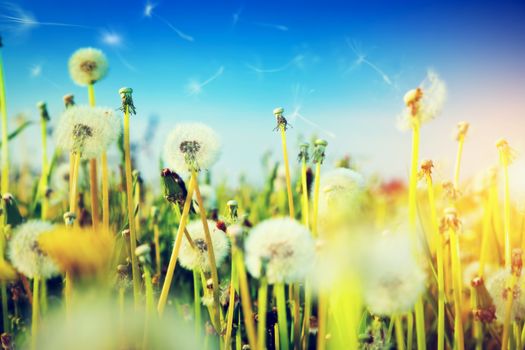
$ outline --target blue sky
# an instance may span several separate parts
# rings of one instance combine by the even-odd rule
[[[295,153],[298,140],[315,134],[329,140],[329,159],[333,160],[347,153],[355,157],[365,172],[380,172],[386,176],[405,176],[409,157],[409,136],[395,129],[396,117],[402,109],[402,93],[420,83],[429,67],[435,69],[448,84],[449,98],[442,116],[423,130],[422,155],[442,162],[443,178],[448,178],[455,145],[450,135],[457,121],[466,120],[472,122],[472,135],[465,151],[466,174],[471,175],[498,160],[493,141],[504,136],[521,151],[525,146],[524,100],[525,56],[525,4],[500,1],[445,2],[441,1],[276,1],[156,1],[34,1],[24,0],[0,5],[0,30],[4,37],[4,57],[10,116],[23,112],[31,119],[37,119],[36,101],[46,100],[56,121],[62,109],[62,95],[73,92],[78,103],[86,103],[86,89],[75,86],[68,76],[67,59],[77,48],[91,46],[103,49],[110,62],[110,74],[96,85],[97,104],[118,107],[118,88],[132,86],[139,114],[133,120],[133,138],[142,139],[152,116],[159,116],[159,125],[155,137],[141,154],[139,168],[154,177],[156,162],[167,131],[178,122],[191,120],[205,122],[217,129],[223,140],[223,155],[215,170],[217,174],[235,179],[240,172],[246,172],[251,179],[259,180],[259,158],[265,150],[272,149],[279,160],[279,136],[272,132],[274,121],[271,111],[278,106],[284,107],[293,126],[289,134],[291,152]],[[23,144],[28,155],[38,153],[38,144]]]

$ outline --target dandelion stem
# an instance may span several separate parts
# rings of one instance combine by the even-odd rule
[[[274,291],[276,299],[277,310],[278,314],[278,322],[280,345],[280,350],[289,350],[289,341],[287,319],[285,291],[284,284],[280,283],[274,284]]]
[[[90,179],[90,190],[91,198],[92,214],[91,212],[92,218],[92,223],[94,230],[97,230],[99,226],[99,221],[98,212],[99,208],[98,201],[98,192],[97,169],[97,163],[96,159],[90,159],[89,167]]]
[[[101,156],[102,183],[102,224],[105,231],[109,230],[110,211],[109,200],[109,173],[108,168],[107,155],[104,151]]]
[[[204,230],[205,238],[206,242],[209,261],[212,280],[213,286],[213,292],[215,315],[215,323],[218,328],[217,330],[220,335],[222,327],[219,309],[220,302],[219,297],[220,290],[219,289],[218,275],[213,245],[209,229],[208,222],[204,205],[200,191],[197,179],[197,174],[194,170],[191,175],[194,179],[195,192],[200,210],[199,210],[202,223]]]
[[[177,260],[181,245],[184,232],[186,226],[194,190],[197,179],[192,175],[189,184],[188,190],[180,220],[175,242],[170,259],[161,293],[157,307],[157,311],[161,317],[164,311],[168,296]]]
[[[454,175],[454,188],[457,189],[459,188],[459,184],[460,166],[462,155],[465,138],[465,136],[464,135],[460,135],[458,141],[458,146],[456,159]]]
[[[5,332],[9,332],[10,328],[8,313],[8,304],[7,291],[7,287],[6,282],[2,281],[0,284],[1,301],[2,309],[2,317],[3,315],[2,321],[2,325]]]
[[[257,349],[256,333],[254,324],[252,307],[250,295],[248,282],[246,274],[246,270],[244,264],[243,252],[234,246],[232,248],[232,260],[236,263],[239,280],[239,286],[241,297],[241,304],[243,312],[244,322],[249,343],[251,349]]]
[[[227,317],[227,322],[225,339],[224,343],[225,345],[225,349],[230,349],[231,341],[231,336],[233,328],[233,319],[235,307],[235,296],[236,292],[237,276],[236,265],[232,263],[231,270],[231,279],[229,289],[229,299]]]
[[[516,275],[512,273],[510,280],[511,281],[507,281],[508,286],[508,290],[507,297],[505,305],[505,313],[503,329],[502,341],[501,350],[507,350],[509,347],[509,339],[510,327],[512,311],[512,306],[514,298],[514,289],[518,279]]]
[[[307,169],[306,160],[304,156],[301,163],[301,179],[302,187],[303,209],[303,222],[306,227],[310,227],[309,220],[310,222],[309,203],[308,195],[307,176]]]
[[[31,336],[31,349],[35,350],[37,347],[37,335],[39,328],[40,309],[39,308],[40,304],[39,297],[40,291],[39,293],[39,288],[40,280],[39,276],[35,276],[33,280],[33,292],[32,313]]]
[[[307,280],[305,284],[305,298],[303,316],[302,342],[302,349],[308,349],[309,340],[310,332],[310,321],[312,301],[312,292],[311,281]]]
[[[427,189],[428,199],[430,206],[434,246],[436,250],[438,282],[438,303],[437,344],[437,350],[444,350],[445,319],[445,294],[444,271],[444,260],[442,236],[439,231],[439,225],[437,217],[433,184],[432,178],[430,174],[426,174]]]
[[[153,224],[154,241],[155,249],[156,274],[160,277],[161,271],[161,261],[160,246],[159,235],[160,237],[158,221]]]
[[[396,315],[398,316],[395,316],[395,329],[396,341],[397,349],[400,350],[405,350],[405,344],[404,340],[403,331],[402,320],[400,315]]]
[[[40,186],[40,193],[42,201],[41,214],[42,220],[46,220],[48,215],[48,211],[49,203],[47,195],[48,183],[48,168],[47,145],[47,118],[41,118],[41,124],[42,158],[42,170]]]
[[[267,305],[268,291],[268,285],[266,277],[262,276],[260,282],[258,293],[258,298],[257,311],[258,317],[257,321],[258,327],[257,333],[258,337],[257,345],[258,343],[258,350],[262,350],[266,349],[266,337],[267,333],[266,324]]]
[[[197,337],[201,337],[201,308],[200,285],[200,273],[201,272],[196,269],[193,270],[194,293],[194,304],[195,330]]]
[[[127,200],[128,218],[130,233],[130,241],[132,270],[133,288],[135,306],[139,306],[140,288],[140,279],[137,258],[135,254],[136,244],[136,236],[134,216],[133,196],[132,173],[130,150],[130,121],[129,106],[126,104],[124,114],[124,139],[125,161],[126,190]]]
[[[321,163],[317,161],[316,166],[315,172],[314,189],[313,207],[312,228],[312,232],[315,238],[318,234],[318,215],[319,201],[320,181],[321,167]]]
[[[510,270],[511,262],[511,245],[510,222],[511,218],[510,213],[510,192],[509,181],[508,166],[508,162],[504,156],[503,162],[504,182],[504,221],[505,243],[505,267]]]
[[[292,219],[296,218],[295,217],[295,212],[293,194],[292,190],[290,170],[288,156],[286,136],[286,126],[281,123],[280,128],[282,143],[283,158],[284,160],[285,172],[287,187],[288,202],[289,210],[289,214]]]
[[[317,343],[317,350],[324,350],[326,347],[327,322],[328,312],[328,296],[325,291],[319,293],[318,302],[318,313],[317,318],[318,322]]]
[[[462,284],[459,242],[456,230],[452,228],[449,231],[450,239],[451,259],[453,279],[453,293],[455,310],[454,325],[455,348],[458,350],[464,350],[464,341],[463,326],[461,317],[462,307],[461,297],[462,291]]]
[[[9,154],[8,143],[9,139],[8,134],[8,126],[7,124],[8,120],[6,100],[5,83],[4,76],[3,57],[2,59],[1,48],[0,51],[0,110],[2,121],[1,120],[2,130],[2,149],[1,153],[2,159],[1,185],[0,192],[4,194],[9,192]]]
[[[300,314],[300,287],[299,283],[294,283],[291,287],[292,292],[293,306],[293,331],[294,349],[299,350],[300,344],[301,323]]]

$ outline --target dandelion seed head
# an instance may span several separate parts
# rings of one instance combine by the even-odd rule
[[[71,57],[69,61],[69,70],[72,80],[77,84],[81,86],[85,86],[93,84],[102,79],[106,76],[108,69],[108,62],[103,52],[97,49],[91,48],[83,48],[76,51]]]
[[[187,229],[195,245],[194,249],[185,237],[183,237],[179,255],[179,259],[181,266],[189,270],[193,270],[197,268],[203,271],[209,271],[210,267],[208,253],[208,246],[206,242],[205,232],[201,221],[197,220],[189,223]],[[224,231],[218,229],[215,221],[208,220],[208,226],[211,238],[217,267],[221,266],[229,252],[230,247],[228,239]]]
[[[46,278],[52,277],[58,273],[58,269],[54,262],[39,248],[38,239],[44,233],[52,231],[54,227],[51,223],[37,220],[31,220],[15,228],[12,237],[8,244],[7,254],[14,268],[29,278],[39,277]]]
[[[406,106],[406,110],[401,115],[398,119],[397,125],[400,130],[407,130],[417,124],[418,125],[433,119],[438,116],[441,112],[446,99],[447,93],[446,85],[435,72],[430,70],[427,74],[426,78],[420,86],[407,92],[404,96],[404,101]]]
[[[218,136],[213,129],[201,123],[184,123],[176,126],[174,130],[168,135],[164,150],[164,158],[168,165],[179,172],[184,171],[198,171],[201,169],[208,169],[215,163],[218,158],[220,150],[220,142]]]
[[[525,293],[523,293],[523,279],[520,277],[512,290],[509,285],[509,281],[511,280],[511,274],[509,270],[505,269],[500,269],[488,280],[487,287],[488,290],[496,308],[496,317],[502,323],[506,316],[506,305],[509,297],[513,298],[511,313],[511,320],[519,321],[525,319]]]
[[[121,132],[121,121],[110,108],[83,106],[73,106],[65,110],[61,117],[57,128],[55,132],[56,136],[56,143],[61,149],[73,152],[80,152],[83,159],[88,159],[95,158],[102,154],[108,147],[111,143],[117,140]]]
[[[250,274],[256,278],[260,278],[263,268],[269,284],[282,283],[291,283],[303,280],[311,271],[315,257],[315,244],[308,229],[296,221],[288,218],[276,218],[263,221],[253,228],[248,235],[245,245],[246,262],[246,266]]]
[[[426,274],[412,254],[408,237],[399,235],[384,235],[374,239],[370,244],[369,249],[363,262],[362,275],[364,300],[371,313],[379,315],[393,315],[410,311],[425,289]]]
[[[338,168],[325,173],[321,178],[319,197],[319,220],[320,224],[340,216],[355,216],[359,208],[364,191],[365,182],[362,175],[350,169],[342,168]]]

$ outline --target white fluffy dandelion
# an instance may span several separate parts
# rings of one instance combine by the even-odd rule
[[[187,229],[195,245],[195,249],[191,246],[187,239],[183,237],[179,255],[179,261],[181,266],[189,270],[193,270],[197,268],[203,271],[210,271],[210,266],[208,252],[208,247],[206,242],[205,233],[201,221],[199,220],[188,223]],[[225,232],[217,228],[216,222],[208,219],[208,225],[212,242],[216,265],[219,267],[227,256],[229,252],[229,241]]]
[[[72,152],[80,152],[83,159],[89,159],[98,157],[111,143],[117,140],[121,132],[121,122],[112,109],[108,108],[83,106],[72,106],[65,111],[62,115],[55,133],[57,145],[62,149]]]
[[[246,266],[251,275],[257,278],[261,277],[262,270],[265,269],[265,273],[269,284],[284,283],[291,283],[303,280],[310,273],[315,257],[315,244],[308,229],[296,221],[288,218],[274,218],[262,222],[252,229],[248,236],[245,246],[246,262]]]
[[[194,170],[207,169],[213,165],[218,158],[220,147],[220,142],[217,134],[209,127],[201,123],[183,123],[176,126],[174,130],[168,135],[164,150],[164,158],[168,165],[178,171]]]
[[[420,87],[409,91],[405,94],[404,99],[406,109],[398,119],[398,128],[402,130],[408,130],[413,124],[414,120],[416,120],[421,124],[434,118],[441,113],[447,94],[447,89],[445,84],[435,72],[430,70],[428,71],[426,79],[422,83]]]
[[[14,231],[11,239],[8,244],[7,254],[13,266],[20,272],[30,278],[37,276],[45,279],[57,274],[58,269],[54,262],[41,251],[38,244],[38,237],[42,234],[51,231],[54,226],[50,223],[37,220],[31,220],[17,227]]]
[[[364,191],[365,182],[361,174],[349,169],[343,168],[338,168],[325,173],[321,178],[319,197],[319,208],[318,216],[321,223],[332,218],[340,216],[348,217],[356,214],[359,208]]]
[[[487,287],[496,308],[496,316],[500,323],[504,321],[506,314],[506,306],[508,298],[512,295],[513,299],[511,314],[511,320],[521,321],[525,319],[525,294],[523,291],[523,279],[520,277],[517,282],[512,291],[508,284],[511,279],[511,274],[509,270],[505,269],[501,269],[488,280]]]
[[[426,276],[424,271],[412,254],[409,240],[404,236],[396,235],[380,236],[370,243],[369,249],[362,262],[362,275],[364,300],[371,313],[379,315],[392,315],[407,312],[413,308],[415,303],[424,291]]]
[[[85,86],[93,84],[102,79],[106,76],[108,69],[108,62],[103,52],[97,49],[91,48],[83,48],[76,51],[69,59],[69,72],[72,79],[75,83],[81,86]]]

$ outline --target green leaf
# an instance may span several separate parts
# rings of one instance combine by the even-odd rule
[[[30,125],[34,123],[31,121],[25,121],[15,130],[8,135],[8,140],[12,140],[14,138],[25,129]],[[0,148],[2,144],[2,143],[0,140]]]

